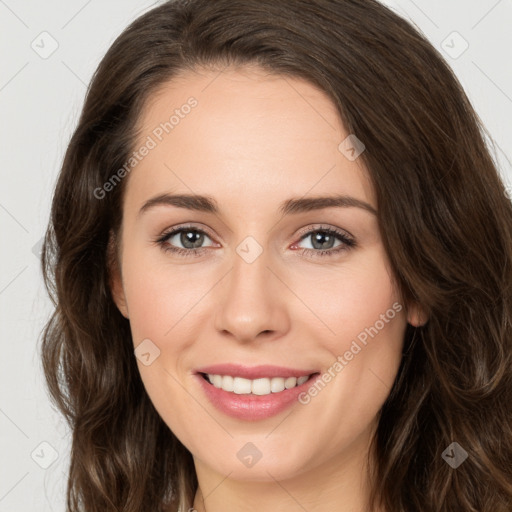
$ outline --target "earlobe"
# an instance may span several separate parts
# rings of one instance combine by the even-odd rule
[[[129,318],[127,304],[123,286],[121,273],[117,253],[117,245],[114,233],[111,230],[107,248],[107,259],[109,280],[109,284],[112,297],[117,307],[123,316],[128,319]]]
[[[416,303],[412,303],[408,308],[407,317],[407,322],[415,327],[419,327],[424,325],[428,321],[428,317],[424,309],[420,305]]]

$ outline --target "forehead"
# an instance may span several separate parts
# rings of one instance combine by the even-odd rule
[[[245,204],[257,204],[262,197],[302,196],[310,191],[350,193],[371,202],[372,192],[367,173],[360,160],[350,161],[338,147],[349,134],[343,126],[335,105],[324,92],[303,79],[273,75],[253,66],[235,69],[186,71],[161,86],[149,99],[141,115],[139,136],[136,149],[151,139],[153,147],[130,173],[127,195],[140,197],[178,189],[182,192],[237,197]]]

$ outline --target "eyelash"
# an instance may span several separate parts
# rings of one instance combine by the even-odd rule
[[[302,234],[297,244],[309,236],[316,233],[323,233],[333,235],[343,243],[336,248],[324,250],[319,250],[304,248],[300,249],[300,254],[310,253],[316,257],[330,257],[336,255],[341,252],[356,247],[356,243],[354,239],[349,237],[343,232],[330,227],[323,227],[310,230]],[[174,235],[183,232],[193,232],[203,234],[211,238],[209,234],[203,230],[192,226],[181,226],[159,236],[154,242],[161,246],[162,250],[186,257],[193,256],[198,257],[203,254],[207,247],[192,249],[187,249],[171,246],[166,242]]]

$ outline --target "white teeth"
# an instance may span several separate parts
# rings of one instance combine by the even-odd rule
[[[277,393],[286,389],[290,389],[298,385],[304,384],[309,378],[309,376],[293,377],[284,378],[280,377],[266,378],[260,378],[252,380],[240,377],[234,377],[227,375],[223,376],[219,375],[209,374],[207,376],[211,384],[218,388],[237,394],[267,395],[271,393]]]
[[[223,376],[222,379],[222,389],[233,392],[234,388],[234,378],[231,376]]]
[[[222,386],[222,376],[218,375],[213,375],[211,380],[214,386],[218,388],[221,388]]]
[[[266,378],[260,378],[252,381],[251,388],[251,393],[258,395],[267,395],[271,393],[271,383],[270,379]]]
[[[285,388],[288,389],[295,387],[297,383],[297,378],[295,377],[288,377],[285,381]]]
[[[237,394],[244,394],[251,393],[251,380],[239,377],[234,377],[233,389],[234,387],[233,392]]]
[[[274,393],[282,391],[285,389],[285,378],[276,377],[271,379],[270,384],[271,392],[275,392]]]

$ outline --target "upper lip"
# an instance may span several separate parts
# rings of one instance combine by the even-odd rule
[[[318,371],[311,369],[300,369],[270,365],[247,366],[229,363],[206,366],[196,369],[196,373],[201,373],[215,375],[227,375],[235,377],[242,377],[250,380],[267,377],[295,377],[308,376]]]

